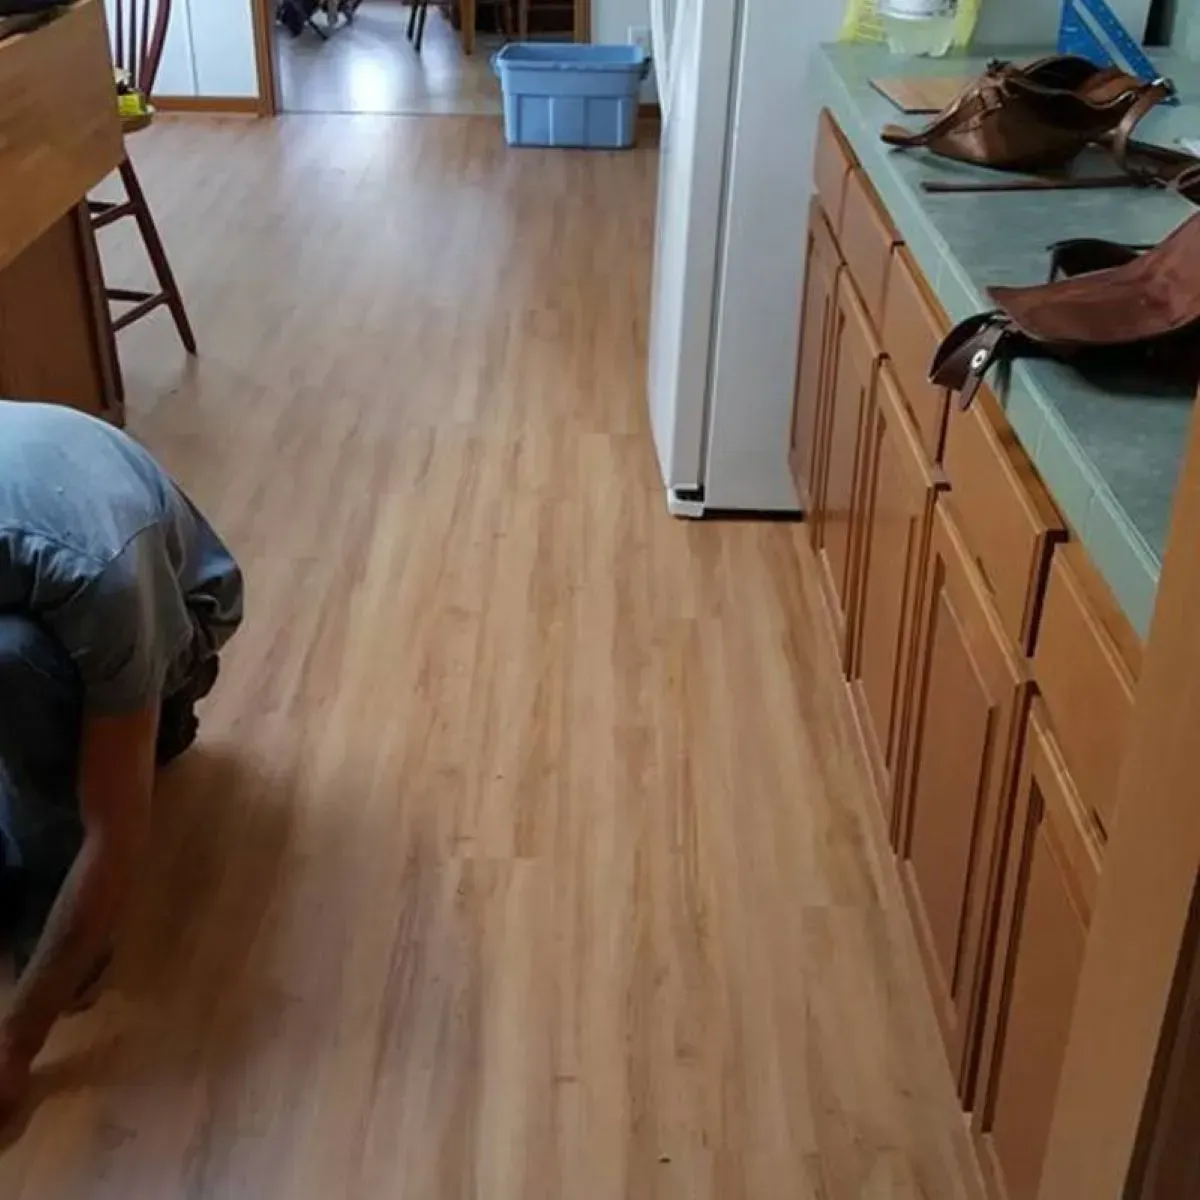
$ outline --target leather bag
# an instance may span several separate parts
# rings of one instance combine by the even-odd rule
[[[1025,356],[1054,358],[1113,381],[1133,376],[1145,384],[1171,389],[1183,387],[1193,394],[1200,379],[1200,213],[1184,222],[1160,244],[1150,250],[1091,239],[1077,239],[1052,247],[1052,273],[1066,276],[1046,284],[1022,288],[998,287],[987,289],[998,308],[964,320],[947,335],[936,353],[930,372],[931,382],[959,392],[963,409],[969,406],[988,371],[995,363]]]
[[[1070,55],[1046,57],[1024,67],[998,60],[990,64],[985,74],[966,88],[926,129],[915,133],[894,125],[884,127],[882,141],[899,149],[923,147],[942,157],[1000,170],[1033,172],[1062,170],[1090,144],[1107,141],[1121,165],[1134,129],[1150,109],[1174,93],[1173,84],[1163,78],[1149,84],[1114,67],[1100,67],[1086,59]]]

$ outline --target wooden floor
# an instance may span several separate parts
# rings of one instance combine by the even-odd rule
[[[326,42],[309,28],[297,39],[276,26],[281,108],[290,113],[379,113],[425,115],[498,115],[502,110],[500,84],[490,65],[491,56],[503,43],[503,38],[482,36],[473,56],[463,54],[460,36],[438,8],[430,6],[421,53],[405,38],[410,9],[395,0],[364,0],[351,23],[342,19]],[[324,13],[314,17],[319,29],[327,29]]]
[[[963,1173],[964,1136],[876,815],[868,809],[827,660],[819,652],[798,526],[669,519],[653,461],[643,393],[656,154],[507,153],[491,120],[286,118],[274,123],[179,119],[136,139],[135,154],[191,307],[202,356],[185,364],[165,315],[123,335],[132,431],[157,451],[229,537],[249,573],[249,619],[205,714],[202,744],[160,781],[153,858],[122,945],[112,994],[58,1031],[38,1079],[42,1103],[0,1156],[4,1200],[742,1200],[949,1200],[977,1195]],[[105,246],[110,275],[138,281],[143,268],[119,235]]]

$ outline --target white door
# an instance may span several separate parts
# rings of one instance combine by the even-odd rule
[[[654,50],[659,66],[660,101],[663,115],[648,381],[653,435],[667,488],[690,490],[701,485],[718,252],[720,241],[737,8],[730,0],[676,0],[668,27],[664,0],[652,0],[654,23],[662,35]]]

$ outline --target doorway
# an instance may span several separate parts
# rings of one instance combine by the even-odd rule
[[[502,111],[501,90],[491,66],[492,55],[524,27],[530,39],[586,40],[590,31],[590,0],[452,0],[428,5],[422,37],[412,6],[400,0],[259,0],[260,33],[269,50],[259,61],[270,77],[274,111],[288,113],[344,113],[425,115],[499,115]]]

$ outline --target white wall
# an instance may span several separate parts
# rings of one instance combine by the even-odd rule
[[[620,44],[627,43],[629,26],[651,27],[649,0],[592,0],[592,42]],[[657,93],[652,75],[642,87],[642,102],[654,102]]]
[[[594,42],[626,43],[629,25],[650,26],[649,0],[593,0],[592,13],[592,37]]]
[[[158,96],[254,97],[258,95],[252,0],[173,0],[170,22],[155,92]],[[106,0],[111,32],[114,20],[115,0]]]

